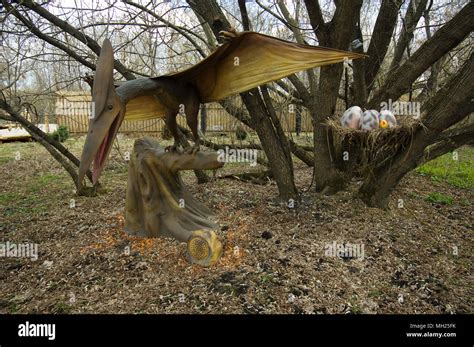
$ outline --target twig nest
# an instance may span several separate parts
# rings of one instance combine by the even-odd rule
[[[192,263],[197,264],[203,266],[210,266],[216,263],[220,257],[222,253],[222,244],[218,239],[214,231],[210,230],[197,230],[193,231],[187,242],[187,249],[186,256],[187,260]]]

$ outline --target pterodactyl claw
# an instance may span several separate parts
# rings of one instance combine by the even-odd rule
[[[178,146],[174,145],[170,145],[170,146],[165,147],[165,152],[170,152],[179,153],[183,153],[179,150]]]
[[[238,36],[238,35],[237,31],[233,28],[232,28],[228,31],[220,31],[219,34],[219,38],[226,42],[230,42],[233,39]]]
[[[194,155],[198,152],[200,151],[200,147],[199,145],[197,146],[192,146],[192,147],[187,149],[186,151],[185,149],[185,153]]]

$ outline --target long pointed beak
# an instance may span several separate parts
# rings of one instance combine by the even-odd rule
[[[114,65],[113,50],[110,42],[107,38],[103,44],[97,65],[92,94],[93,98],[92,111],[92,116],[89,125],[89,129],[83,149],[79,170],[79,184],[81,187],[85,174],[93,161],[93,166],[92,175],[94,184],[97,182],[103,170],[107,158],[110,152],[113,142],[124,117],[125,111],[125,106],[116,92],[113,81],[113,69]]]
[[[124,117],[124,109],[117,96],[117,101],[114,103],[107,104],[105,110],[96,117],[92,118],[90,122],[89,129],[83,149],[79,169],[79,182],[83,181],[85,174],[93,161],[92,177],[94,185],[97,182],[103,170],[114,140]]]

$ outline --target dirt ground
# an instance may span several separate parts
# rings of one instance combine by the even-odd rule
[[[40,145],[32,143],[0,144],[0,242],[37,243],[39,251],[38,260],[10,258],[0,258],[0,313],[473,313],[473,190],[457,188],[414,172],[407,176],[393,195],[388,211],[368,208],[353,195],[359,183],[355,182],[350,190],[328,197],[304,192],[302,205],[296,210],[271,202],[277,191],[275,184],[255,185],[229,179],[219,179],[198,186],[192,173],[186,173],[183,178],[195,197],[217,212],[215,218],[221,228],[217,233],[224,246],[223,258],[211,269],[189,264],[185,258],[185,245],[169,239],[142,239],[128,236],[122,231],[127,167],[118,155],[132,149],[132,139],[122,139],[119,152],[116,147],[102,181],[108,192],[94,198],[74,196],[72,181]],[[326,255],[327,244],[363,244],[363,257],[353,258]],[[310,185],[311,170],[295,160],[297,184],[301,191]],[[452,204],[429,202],[425,197],[435,191],[454,198]],[[67,144],[78,156],[84,138],[68,140]],[[217,171],[217,176],[243,168],[231,165],[226,169]]]

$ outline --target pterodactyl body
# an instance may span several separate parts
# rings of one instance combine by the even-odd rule
[[[319,66],[342,62],[346,59],[353,59],[365,57],[361,54],[317,46],[303,45],[252,32],[221,32],[226,42],[198,64],[179,72],[153,78],[144,78],[128,81],[115,88],[113,81],[113,70],[114,62],[112,46],[109,40],[104,41],[97,65],[93,88],[93,113],[82,154],[79,171],[79,183],[81,184],[86,172],[93,160],[93,182],[97,181],[103,169],[114,139],[121,124],[124,119],[137,120],[164,118],[175,140],[175,144],[171,147],[175,150],[179,140],[176,119],[177,114],[184,111],[188,125],[193,133],[195,144],[192,149],[195,153],[199,149],[198,114],[200,104],[221,100],[227,97],[282,78],[297,72]]]

